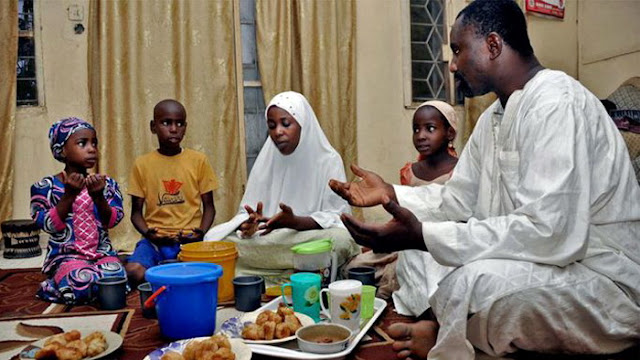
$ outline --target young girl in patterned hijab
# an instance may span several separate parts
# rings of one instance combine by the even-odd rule
[[[79,304],[91,301],[91,293],[96,294],[95,283],[98,278],[113,276],[126,276],[123,265],[119,261],[108,237],[107,229],[114,227],[123,218],[122,196],[115,181],[109,177],[99,174],[89,174],[87,170],[94,167],[98,160],[97,135],[91,124],[77,118],[67,118],[54,123],[49,132],[50,147],[55,159],[65,164],[64,170],[58,174],[46,177],[31,186],[31,216],[41,229],[49,234],[48,248],[42,271],[48,278],[41,283],[37,296],[46,301],[70,304]]]

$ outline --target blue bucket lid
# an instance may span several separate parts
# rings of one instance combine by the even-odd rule
[[[146,280],[154,284],[167,285],[173,285],[190,284],[215,281],[222,276],[223,271],[220,265],[211,263],[181,262],[157,266],[147,269],[145,275]]]

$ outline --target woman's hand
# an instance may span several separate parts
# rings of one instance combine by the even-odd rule
[[[249,218],[242,223],[238,228],[241,232],[241,238],[248,238],[252,236],[258,229],[259,223],[267,221],[269,220],[262,215],[263,210],[263,206],[262,202],[258,202],[255,212],[251,207],[247,205],[243,206],[249,215]]]
[[[362,169],[353,163],[350,168],[354,174],[362,179],[361,181],[353,182],[343,182],[333,179],[329,180],[329,185],[333,191],[346,200],[353,206],[366,207],[379,205],[383,203],[383,196],[388,196],[386,197],[397,202],[393,186],[385,182],[380,176],[373,172]]]
[[[106,185],[106,180],[104,176],[99,174],[91,174],[86,177],[85,182],[89,195],[93,198],[100,196],[103,196],[104,189]]]
[[[298,229],[298,218],[293,212],[292,208],[283,203],[280,203],[280,209],[283,210],[272,217],[264,224],[260,225],[258,229],[265,231],[261,235],[265,235],[271,232],[276,229],[285,228]]]

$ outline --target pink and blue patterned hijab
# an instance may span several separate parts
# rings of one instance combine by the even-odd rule
[[[65,161],[62,151],[65,144],[72,134],[81,129],[90,129],[95,131],[94,127],[87,122],[81,119],[72,117],[61,120],[53,124],[50,128],[48,138],[49,136],[50,147],[54,158],[59,161],[64,163]]]

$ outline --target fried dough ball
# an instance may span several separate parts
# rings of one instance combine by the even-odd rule
[[[172,351],[170,351],[166,353],[161,357],[161,360],[185,360],[182,354]]]
[[[206,354],[206,357],[202,359],[204,360],[235,360],[235,355],[232,351],[231,349],[223,347],[214,352],[210,352]]]
[[[219,348],[227,348],[231,349],[231,344],[227,336],[221,335],[214,335],[210,338],[214,341],[215,341]]]
[[[52,336],[45,342],[45,346],[36,353],[36,360],[79,360],[88,357],[93,357],[105,351],[107,347],[106,339],[103,333],[97,331],[92,333],[84,339],[81,338],[81,333],[77,330],[73,330],[68,332]]]
[[[280,303],[278,309],[277,308],[277,313],[281,318],[285,318],[287,314],[288,315],[294,315],[294,311],[292,308],[288,307],[282,303]]]
[[[269,321],[262,324],[262,326],[264,330],[264,340],[271,340],[275,337],[276,322],[272,321]]]
[[[288,323],[284,323],[277,324],[275,331],[275,337],[279,339],[280,339],[288,337],[292,335],[291,329]]]
[[[282,322],[282,318],[276,313],[270,310],[266,310],[261,313],[260,313],[256,319],[256,324],[261,325],[269,321],[275,322],[276,324]]]
[[[302,325],[300,321],[295,315],[291,314],[292,315],[286,315],[284,321],[284,323],[286,323],[290,325],[291,329],[295,332],[298,328],[302,327]]]
[[[83,358],[87,356],[88,349],[88,345],[85,342],[80,339],[76,340],[74,340],[70,342],[65,345],[66,348],[71,348],[76,349],[81,353]]]
[[[103,334],[99,333],[101,336],[94,336],[87,341],[87,339],[82,339],[87,345],[87,351],[86,355],[89,357],[95,356],[103,352],[107,349],[107,343],[105,338]]]
[[[35,359],[38,360],[47,360],[51,359],[54,360],[56,359],[55,350],[63,346],[58,343],[59,342],[54,342],[47,345],[46,345],[38,351],[35,355]]]
[[[195,357],[196,343],[198,342],[192,341],[187,344],[182,353],[182,355],[185,360],[194,358]]]
[[[250,340],[268,340],[285,338],[293,335],[302,325],[300,321],[292,309],[281,303],[276,312],[266,310],[257,315],[256,322],[245,326],[242,332],[242,338]]]
[[[45,347],[50,344],[57,343],[62,346],[66,345],[68,341],[67,341],[65,337],[65,333],[61,333],[52,336],[45,341]]]
[[[243,328],[242,333],[242,338],[250,340],[263,340],[264,338],[264,331],[263,327],[257,324],[253,323],[251,323]]]
[[[67,342],[69,342],[82,339],[81,338],[81,333],[77,330],[74,329],[69,332],[64,333],[64,336]]]
[[[199,341],[192,341],[188,343],[182,354],[185,360],[200,360],[204,358],[207,352],[215,352],[218,348],[218,346],[214,340],[210,339]]]
[[[55,350],[55,354],[58,360],[81,360],[83,357],[82,353],[77,349],[73,348],[66,347],[62,347]]]
[[[94,331],[96,332],[93,332],[84,338],[83,339],[84,342],[88,344],[88,343],[97,338],[105,342],[106,344],[106,339],[103,333],[98,331]]]

